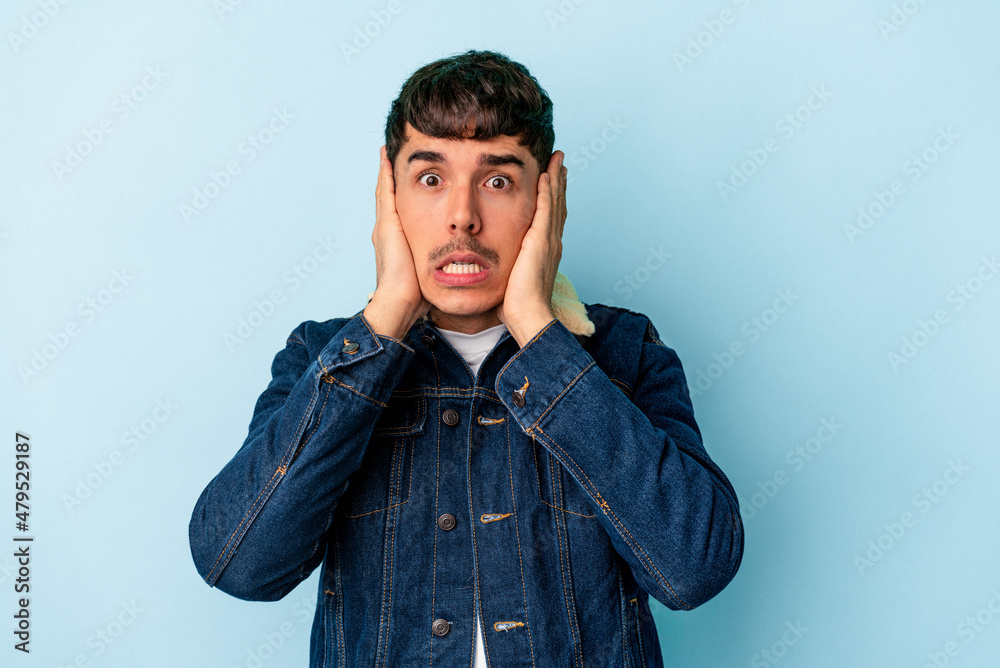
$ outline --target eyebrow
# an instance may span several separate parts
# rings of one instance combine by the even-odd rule
[[[492,166],[515,165],[524,169],[524,163],[520,158],[513,154],[491,154],[483,153],[479,155],[477,162],[481,166]],[[446,163],[448,162],[444,154],[436,151],[422,150],[417,150],[408,156],[407,163],[408,164],[414,161],[421,161],[435,163]]]

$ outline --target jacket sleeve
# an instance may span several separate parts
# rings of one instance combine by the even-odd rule
[[[206,486],[195,504],[189,526],[190,547],[196,568],[207,583],[239,598],[249,600],[279,600],[310,574],[323,558],[322,537],[331,524],[335,507],[366,452],[372,429],[393,390],[414,356],[413,350],[394,338],[375,334],[360,312],[336,332],[313,359],[306,347],[307,329],[318,325],[304,322],[291,333],[284,349],[276,354],[271,369],[272,379],[257,401],[247,437],[239,451]]]
[[[735,575],[743,554],[743,527],[735,492],[724,473],[709,457],[701,441],[681,364],[674,351],[659,341],[651,324],[641,346],[640,366],[632,399],[616,386],[562,324],[554,319],[513,357],[498,375],[496,390],[523,430],[546,448],[577,481],[591,500],[617,552],[628,562],[640,587],[669,608],[689,610],[707,601],[721,591]]]

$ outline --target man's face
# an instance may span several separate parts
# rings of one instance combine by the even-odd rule
[[[394,171],[396,208],[412,254],[421,291],[431,306],[430,315],[435,325],[459,331],[474,332],[500,323],[494,310],[503,301],[509,274],[519,253],[521,241],[531,223],[536,208],[539,167],[526,146],[519,145],[515,137],[501,136],[487,141],[442,139],[425,135],[407,124],[405,141],[396,158]]]

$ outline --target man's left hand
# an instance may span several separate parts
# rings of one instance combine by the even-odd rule
[[[518,256],[509,276],[503,303],[498,307],[497,314],[521,348],[555,317],[552,311],[551,303],[554,283],[562,251],[562,234],[567,213],[566,202],[566,168],[563,164],[564,156],[563,151],[555,151],[551,157],[548,168],[538,179],[536,209],[532,221],[522,240]]]

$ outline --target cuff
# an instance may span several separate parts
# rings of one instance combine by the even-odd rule
[[[501,400],[519,423],[523,430],[529,433],[543,420],[549,411],[558,401],[595,363],[593,359],[582,347],[577,339],[560,321],[553,319],[507,362],[498,375],[495,388]]]
[[[414,357],[415,351],[403,342],[390,336],[376,334],[362,313],[358,313],[346,323],[320,352],[317,359],[321,376],[379,405],[384,406]]]

